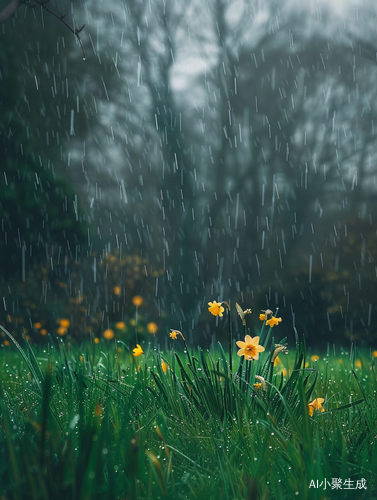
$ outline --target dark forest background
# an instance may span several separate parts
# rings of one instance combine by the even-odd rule
[[[207,302],[221,299],[253,310],[248,322],[251,330],[259,331],[259,309],[278,309],[283,320],[278,334],[292,336],[294,326],[315,347],[329,343],[375,345],[377,338],[375,293],[377,272],[376,175],[377,77],[376,8],[373,1],[346,3],[339,11],[332,4],[245,0],[173,1],[122,0],[72,2],[51,0],[47,6],[75,30],[85,24],[79,39],[61,21],[37,3],[21,4],[12,17],[0,24],[0,262],[0,322],[19,338],[23,330],[36,343],[48,334],[55,335],[66,318],[69,326],[61,333],[73,339],[102,336],[104,331],[112,328],[121,340],[149,334],[147,324],[156,323],[158,339],[163,342],[169,327],[183,330],[191,342],[209,343],[227,331],[225,320],[216,328],[209,318]],[[135,306],[134,296],[142,296],[142,305]],[[0,10],[9,2],[0,1]]]

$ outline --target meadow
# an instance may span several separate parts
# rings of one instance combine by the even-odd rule
[[[163,352],[155,341],[129,345],[116,339],[73,343],[66,339],[50,337],[43,346],[32,346],[25,337],[20,344],[2,327],[7,339],[0,348],[0,500],[109,499],[113,500],[170,499],[278,500],[293,499],[377,499],[377,427],[376,370],[377,352],[351,345],[346,348],[332,345],[324,352],[307,351],[304,339],[297,331],[291,344],[279,334],[280,320],[272,311],[261,312],[261,332],[253,338],[247,326],[248,310],[244,311],[237,305],[237,320],[243,322],[243,338],[233,339],[228,303],[212,302],[209,309],[215,315],[229,317],[229,332],[227,345],[218,344],[209,350],[186,345],[185,332],[174,330],[168,331],[170,351]]]

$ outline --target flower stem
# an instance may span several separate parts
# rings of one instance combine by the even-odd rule
[[[230,308],[228,308],[228,331],[229,349],[229,368],[231,374],[232,372],[232,330],[231,323]]]
[[[245,379],[246,381],[246,390],[247,392],[250,382],[250,375],[251,361],[248,361],[246,365]]]
[[[186,352],[188,359],[190,365],[193,366],[192,360],[191,357],[188,346],[187,345],[186,341],[182,334],[181,335],[183,339],[184,344],[186,351]]]

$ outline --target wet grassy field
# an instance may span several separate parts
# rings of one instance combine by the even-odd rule
[[[51,342],[43,347],[31,347],[25,340],[21,345],[11,341],[0,349],[0,499],[184,499],[368,499],[377,498],[377,440],[376,351],[332,347],[326,352],[306,352],[305,344],[297,333],[295,345],[275,344],[267,327],[254,344],[266,347],[254,360],[238,355],[234,341],[230,370],[229,349],[219,345],[211,351],[188,347],[179,331],[171,332],[170,352],[161,352],[148,343],[136,348],[115,341],[87,342],[79,346],[62,342]],[[237,347],[247,349],[248,338]]]

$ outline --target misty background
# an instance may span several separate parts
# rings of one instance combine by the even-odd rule
[[[70,318],[69,337],[80,339],[97,335],[123,321],[117,337],[131,340],[136,321],[141,337],[148,323],[156,322],[158,340],[164,343],[170,327],[182,330],[191,342],[208,344],[227,332],[226,321],[209,317],[207,302],[222,299],[253,311],[247,322],[252,331],[260,331],[259,310],[277,308],[283,320],[278,335],[293,337],[294,326],[314,347],[332,343],[370,345],[376,342],[376,249],[377,8],[372,0],[336,3],[263,0],[162,0],[50,1],[47,6],[76,30],[85,24],[79,40],[64,24],[37,4],[20,5],[14,16],[0,25],[0,220],[0,321],[18,337],[22,330],[38,342],[41,328],[53,335],[59,318]],[[135,308],[132,297],[142,295],[143,305]]]

